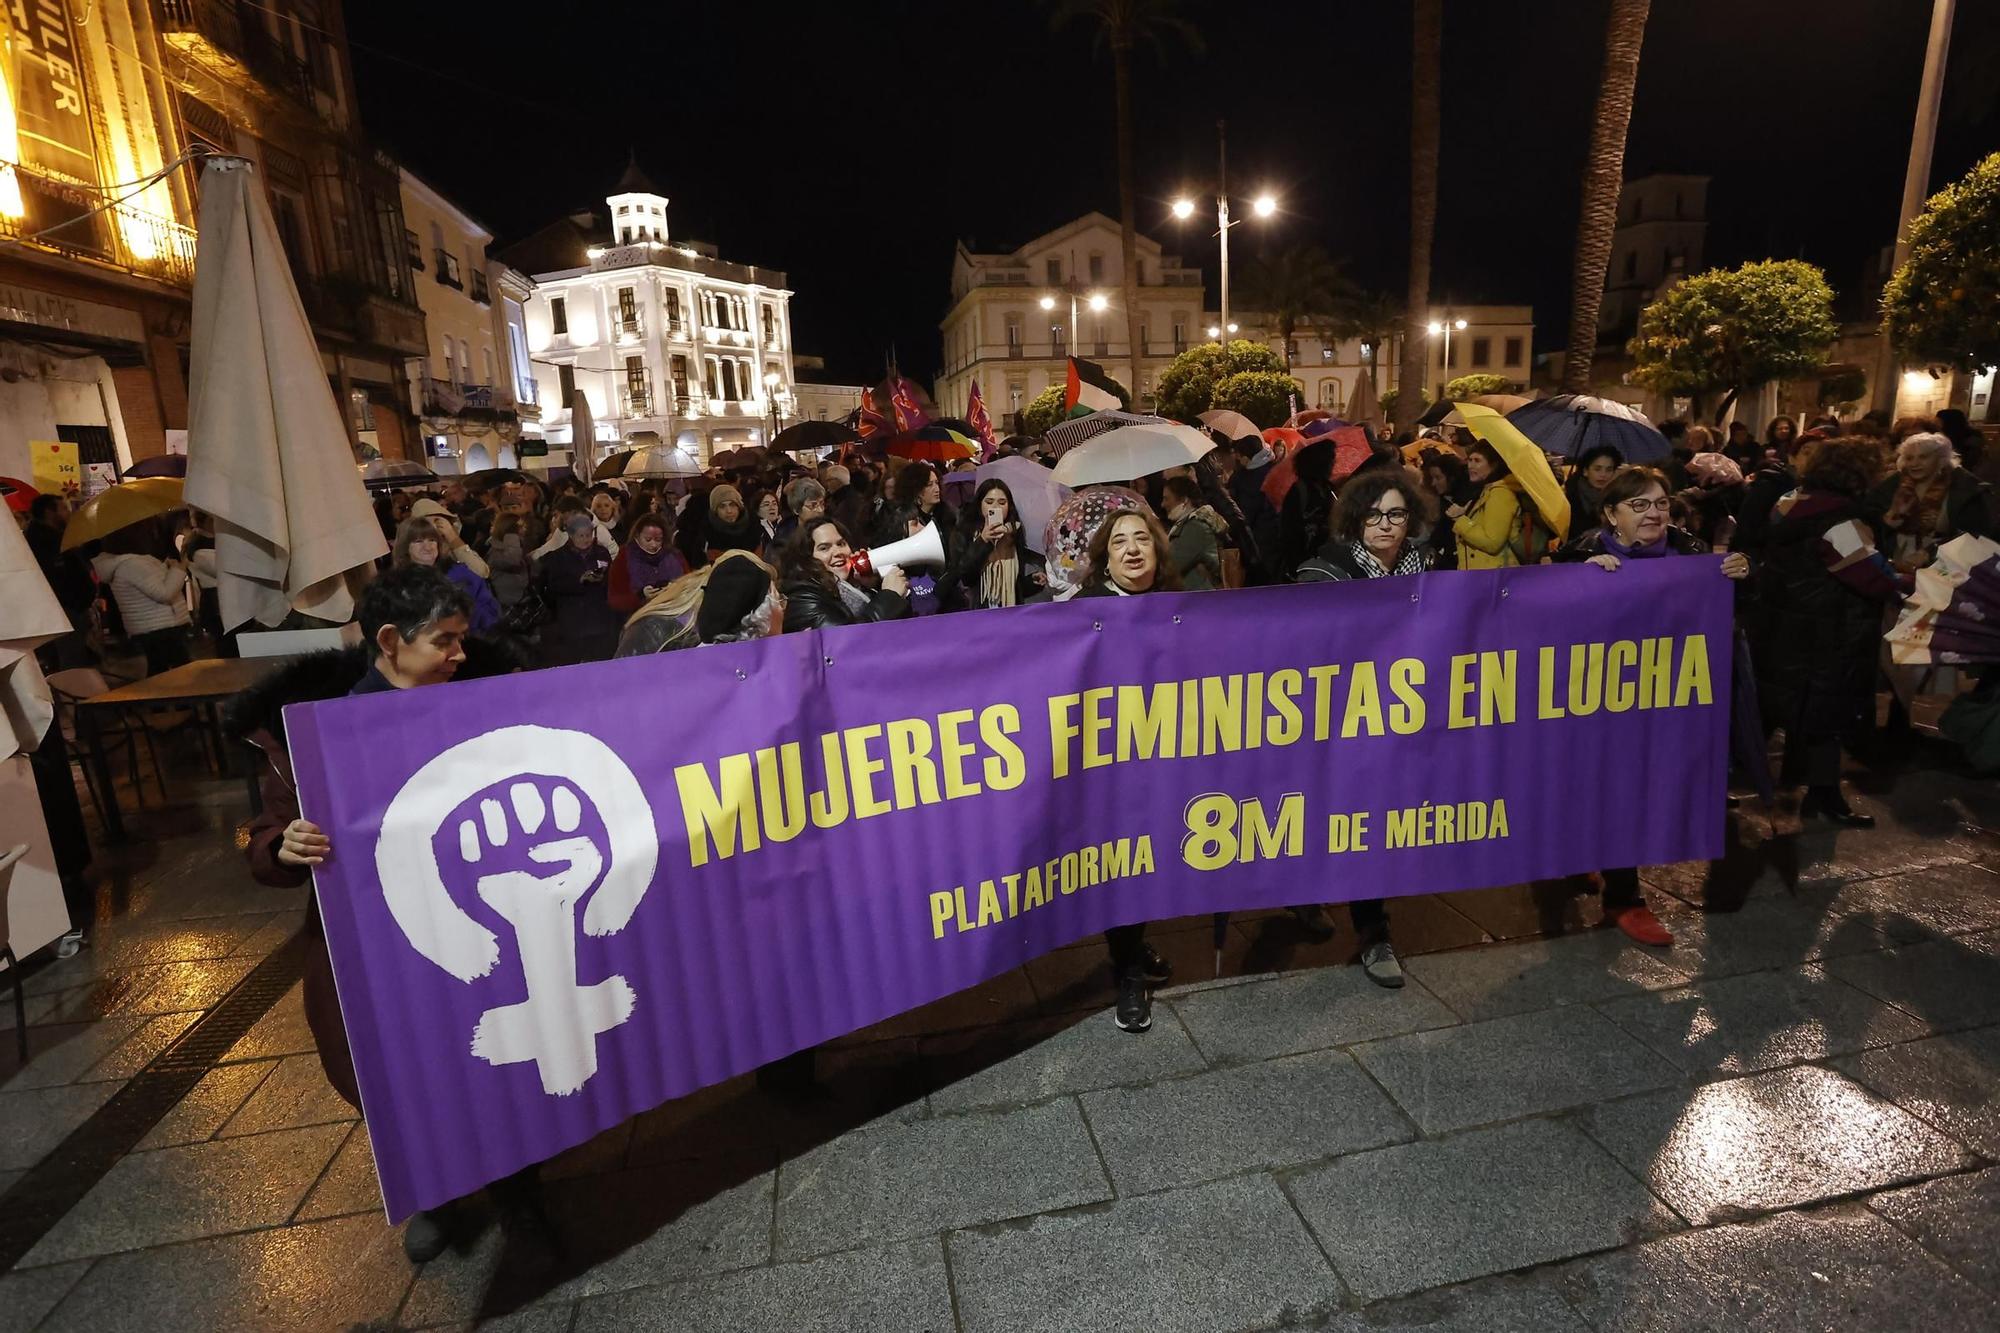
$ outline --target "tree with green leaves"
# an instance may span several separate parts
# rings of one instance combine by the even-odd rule
[[[2000,152],[1982,160],[1963,178],[1930,198],[1909,226],[1909,257],[1890,279],[1884,291],[1885,330],[1895,350],[1906,359],[1974,373],[2000,363]]]
[[[1480,396],[1508,393],[1514,384],[1504,376],[1490,373],[1472,373],[1454,378],[1444,386],[1443,394],[1446,401],[1461,402]]]
[[[1204,49],[1197,28],[1176,13],[1176,0],[1052,0],[1051,27],[1060,30],[1080,22],[1094,28],[1096,47],[1109,50],[1113,61],[1117,163],[1123,267],[1122,288],[1130,361],[1129,382],[1142,382],[1140,362],[1142,315],[1139,299],[1139,262],[1137,253],[1135,139],[1131,86],[1133,54],[1142,43],[1163,56],[1168,44],[1175,43],[1197,53]]]
[[[1291,416],[1295,402],[1303,403],[1304,387],[1287,373],[1265,370],[1254,370],[1231,374],[1215,384],[1210,405],[1215,409],[1236,411],[1248,418],[1262,430],[1281,425]]]
[[[1291,367],[1294,334],[1301,325],[1318,327],[1335,336],[1345,307],[1359,296],[1358,289],[1344,276],[1342,264],[1319,245],[1290,246],[1273,256],[1253,261],[1246,276],[1245,291],[1252,305],[1270,314],[1283,341],[1286,369]]]
[[[1741,393],[1771,382],[1816,376],[1839,332],[1832,311],[1833,293],[1820,269],[1802,260],[1750,262],[1734,270],[1715,269],[1683,279],[1643,311],[1629,350],[1635,359],[1634,380],[1663,394],[1690,396],[1700,402],[1709,392],[1723,392],[1714,418],[1719,425]]]
[[[1213,399],[1217,384],[1231,376],[1258,370],[1282,374],[1286,369],[1280,356],[1265,344],[1237,338],[1225,345],[1209,341],[1191,346],[1172,361],[1162,373],[1158,385],[1159,413],[1184,422],[1195,422],[1199,414],[1216,406]]]
[[[1021,410],[1020,423],[1022,434],[1038,436],[1065,418],[1064,400],[1066,395],[1065,385],[1051,385]]]

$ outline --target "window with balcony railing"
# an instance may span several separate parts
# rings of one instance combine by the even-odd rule
[[[471,276],[470,296],[476,301],[483,304],[490,304],[489,280],[485,272],[475,269]]]
[[[459,261],[456,255],[441,247],[434,251],[437,268],[436,279],[438,283],[460,290],[464,288]]]
[[[423,257],[423,250],[420,239],[416,231],[406,228],[404,234],[408,265],[414,271],[423,272],[426,266]]]

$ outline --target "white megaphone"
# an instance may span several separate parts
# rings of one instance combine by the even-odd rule
[[[938,529],[933,521],[915,535],[878,547],[863,550],[851,558],[849,568],[851,572],[862,575],[877,574],[892,568],[922,565],[942,566],[946,561]]]

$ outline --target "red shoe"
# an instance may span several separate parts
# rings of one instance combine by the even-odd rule
[[[1637,905],[1620,910],[1612,916],[1611,921],[1630,938],[1639,943],[1651,946],[1666,947],[1673,943],[1673,935],[1649,908],[1643,905]]]

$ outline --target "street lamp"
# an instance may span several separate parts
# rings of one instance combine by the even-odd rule
[[[780,423],[777,398],[777,390],[781,377],[774,371],[767,371],[763,378],[771,420],[771,433],[766,443],[768,447],[774,441],[779,430]]]
[[[1225,122],[1218,121],[1218,172],[1216,202],[1220,259],[1220,322],[1234,332],[1236,327],[1229,324],[1229,229],[1241,222],[1230,220],[1226,180],[1226,143]],[[1278,205],[1274,196],[1267,192],[1258,195],[1252,203],[1252,213],[1259,218],[1269,218],[1275,215]],[[1194,214],[1196,206],[1193,198],[1181,197],[1172,204],[1172,214],[1177,220],[1188,221]]]
[[[1468,322],[1462,318],[1452,319],[1448,317],[1445,321],[1431,321],[1427,326],[1427,332],[1433,336],[1443,335],[1442,359],[1443,373],[1448,373],[1451,364],[1449,359],[1452,331],[1464,331]]]
[[[1078,326],[1078,312],[1077,301],[1079,293],[1076,282],[1072,279],[1064,284],[1069,303],[1069,331],[1074,332]],[[1102,313],[1109,308],[1109,297],[1101,291],[1087,294],[1085,299],[1088,309],[1095,313]],[[1057,300],[1054,294],[1045,294],[1039,298],[1038,304],[1044,312],[1053,312],[1057,305]],[[1057,327],[1051,325],[1052,336]]]

